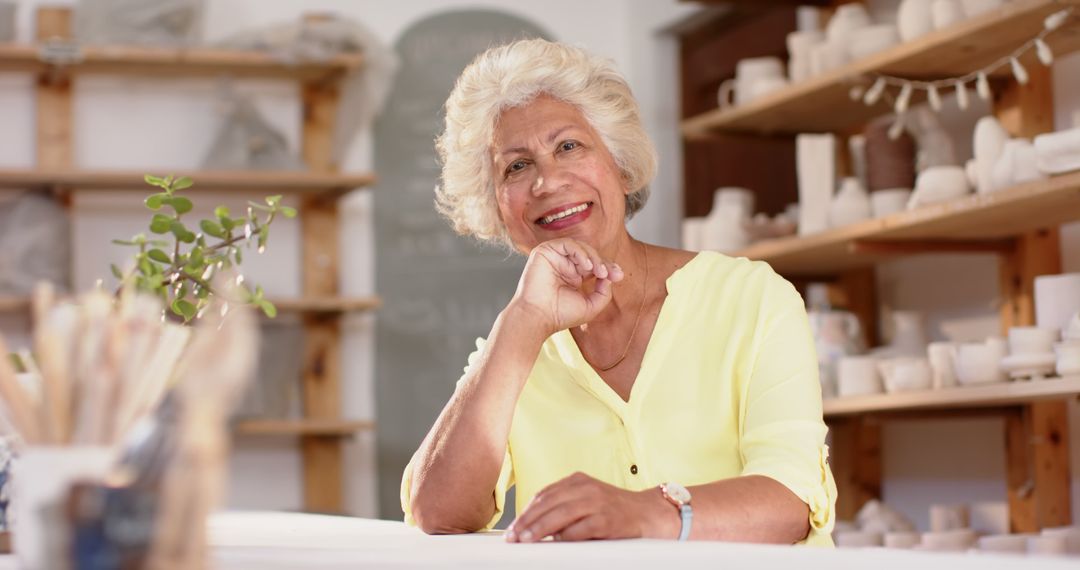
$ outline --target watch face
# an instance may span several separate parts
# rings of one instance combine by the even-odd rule
[[[688,490],[680,484],[671,482],[665,484],[665,491],[669,497],[682,504],[688,504],[691,500],[691,496]]]

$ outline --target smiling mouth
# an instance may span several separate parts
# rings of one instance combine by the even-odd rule
[[[547,225],[566,218],[586,210],[593,205],[593,202],[586,202],[556,213],[538,218],[535,223],[542,226]]]

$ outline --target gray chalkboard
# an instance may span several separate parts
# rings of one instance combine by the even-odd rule
[[[439,171],[433,141],[442,128],[444,103],[458,75],[475,56],[486,49],[515,39],[547,36],[538,26],[515,16],[492,11],[472,10],[447,12],[422,20],[404,32],[396,46],[402,62],[385,111],[375,125],[375,168],[380,180],[374,191],[377,291],[385,302],[378,315],[376,334],[376,392],[380,514],[385,518],[400,520],[399,483],[404,467],[451,394],[478,336],[486,336],[496,316],[512,295],[525,259],[456,235],[434,210],[433,202]]]

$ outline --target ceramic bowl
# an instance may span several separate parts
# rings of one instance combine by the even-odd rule
[[[923,533],[920,546],[925,550],[945,552],[962,552],[967,550],[975,544],[976,538],[976,534],[973,530],[964,528],[939,532],[933,532]]]
[[[912,193],[911,189],[900,188],[872,191],[870,195],[871,208],[873,217],[878,218],[884,217],[895,213],[904,211],[906,209]]]
[[[1058,341],[1058,330],[1050,328],[1030,327],[1013,327],[1009,329],[1008,338],[1010,354],[1048,354],[1053,352],[1053,344]]]
[[[857,29],[852,32],[848,39],[848,53],[853,60],[869,56],[890,48],[900,43],[900,38],[896,26],[892,24],[880,24]]]
[[[1006,356],[1007,351],[1005,343],[996,341],[984,343],[966,343],[958,345],[955,362],[955,370],[958,382],[962,385],[972,385],[1002,382],[1009,380],[1000,367],[1001,360]]]
[[[926,169],[917,176],[915,189],[907,208],[912,209],[922,205],[945,201],[964,196],[970,191],[967,174],[964,168],[957,166],[934,166]]]
[[[838,394],[842,397],[878,394],[883,392],[883,388],[877,367],[877,359],[869,356],[846,356],[839,359],[837,366]]]
[[[919,357],[899,357],[882,360],[878,363],[878,369],[881,375],[886,392],[890,393],[925,390],[930,389],[932,385],[933,374],[928,359]]]
[[[917,532],[909,531],[907,532],[889,532],[884,535],[883,543],[886,548],[899,549],[911,549],[919,545],[921,541],[921,535]]]

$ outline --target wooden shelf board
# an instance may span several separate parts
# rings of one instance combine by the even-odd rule
[[[1045,180],[1028,183],[990,194],[974,194],[966,197],[837,228],[804,237],[794,236],[759,242],[731,255],[766,261],[778,272],[785,275],[823,276],[837,273],[844,270],[873,264],[890,257],[886,254],[852,252],[852,244],[857,241],[907,241],[930,240],[953,241],[998,240],[1080,219],[1080,172],[1073,172]]]
[[[355,189],[372,185],[375,181],[374,175],[369,173],[329,173],[302,171],[196,171],[178,172],[172,174],[191,176],[196,183],[189,191],[254,191],[270,193],[310,193],[340,195]],[[110,170],[76,170],[0,169],[0,188],[18,189],[35,188],[46,188],[62,190],[130,190],[151,191],[151,187],[143,181],[144,174],[151,170],[165,175],[165,169],[149,169],[145,171]]]
[[[362,297],[328,297],[324,298],[312,297],[289,299],[270,299],[280,313],[308,313],[325,314],[369,311],[381,307],[381,299],[376,296],[364,296]]]
[[[857,61],[822,75],[777,91],[747,104],[727,109],[716,109],[683,121],[682,130],[685,138],[705,138],[711,133],[750,133],[767,134],[840,131],[892,111],[883,101],[872,107],[850,100],[851,87],[868,85],[873,72],[905,77],[927,79],[960,76],[987,65],[1010,53],[1041,30],[1046,16],[1064,8],[1064,4],[1080,4],[1079,0],[1014,0],[994,10]],[[1057,58],[1080,49],[1080,18],[1074,15],[1067,24],[1048,36],[1047,41]],[[1027,65],[1039,65],[1035,60],[1024,59]],[[1008,73],[1008,65],[1001,72]]]
[[[376,425],[374,421],[346,420],[321,420],[309,419],[287,420],[261,420],[253,419],[239,421],[234,424],[233,431],[238,434],[245,435],[290,436],[315,436],[348,437],[360,432],[374,430]]]
[[[1080,376],[1030,381],[1016,381],[979,386],[971,386],[913,392],[905,392],[830,399],[824,401],[824,415],[830,417],[876,412],[893,412],[931,410],[1000,408],[1026,404],[1037,400],[1070,398],[1080,395]]]
[[[42,47],[36,44],[14,43],[0,43],[0,72],[41,72],[58,67],[72,73],[171,76],[204,76],[211,77],[219,75],[310,80],[330,79],[361,67],[364,59],[360,53],[339,55],[324,61],[286,61],[265,52],[196,47],[190,48],[163,48],[132,46],[83,46],[80,50],[80,59],[72,64],[55,65],[41,58]]]

